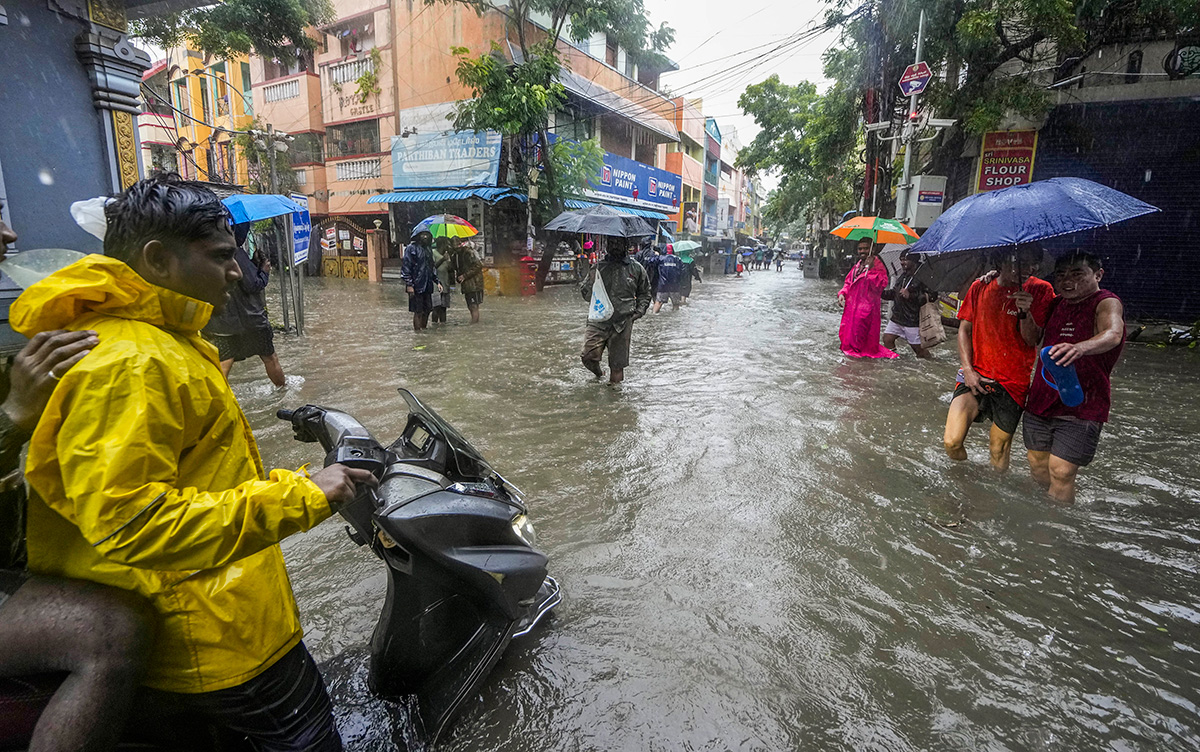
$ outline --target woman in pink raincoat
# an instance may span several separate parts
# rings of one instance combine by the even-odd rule
[[[839,334],[842,351],[853,357],[884,358],[897,358],[896,353],[882,346],[880,340],[882,291],[888,286],[889,278],[886,266],[873,251],[874,245],[870,239],[859,239],[857,247],[859,260],[848,273],[843,287],[838,294],[839,303],[844,309]]]

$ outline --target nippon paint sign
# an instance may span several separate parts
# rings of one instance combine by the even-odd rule
[[[584,191],[589,196],[614,202],[672,214],[678,211],[682,188],[682,177],[678,175],[605,151],[603,165],[598,180],[592,181],[590,190]]]

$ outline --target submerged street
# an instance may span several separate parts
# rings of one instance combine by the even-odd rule
[[[1198,409],[1185,398],[1200,386],[1195,353],[1130,345],[1114,377],[1113,414],[1095,463],[1081,475],[1079,503],[1069,508],[1052,507],[1031,480],[1018,439],[1011,473],[1000,477],[987,468],[986,427],[972,429],[969,462],[957,466],[943,455],[942,431],[958,361],[951,342],[937,348],[934,361],[850,361],[838,349],[837,283],[804,279],[792,261],[782,273],[761,270],[741,279],[715,277],[696,287],[691,306],[639,321],[624,385],[614,388],[596,382],[578,363],[586,307],[573,286],[555,287],[534,298],[486,298],[481,326],[469,326],[461,295],[455,295],[449,325],[414,335],[402,286],[333,279],[306,282],[307,337],[275,339],[290,389],[274,393],[256,358],[236,365],[231,379],[270,468],[322,463],[320,447],[296,442],[274,411],[310,402],[344,409],[389,444],[404,426],[405,407],[395,388],[409,387],[470,439],[499,471],[526,492],[532,520],[567,597],[551,619],[514,645],[440,745],[439,750],[1186,749],[1200,741],[1195,689],[1200,680],[1198,581],[1200,474],[1192,445]],[[362,662],[384,593],[384,570],[369,552],[350,543],[337,517],[283,545],[312,653],[325,663],[348,750],[389,750],[406,738],[397,718],[368,696]]]

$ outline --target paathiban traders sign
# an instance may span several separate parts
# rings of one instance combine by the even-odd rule
[[[1031,183],[1038,135],[1036,130],[1017,130],[988,132],[983,135],[976,193]]]

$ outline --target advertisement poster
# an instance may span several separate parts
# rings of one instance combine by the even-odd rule
[[[434,188],[480,186],[493,186],[497,184],[501,149],[501,137],[499,133],[488,131],[458,131],[447,133],[413,134],[406,137],[396,136],[392,138],[393,187],[398,190],[420,188]]]
[[[1037,131],[1032,130],[986,132],[982,138],[980,165],[977,180],[976,193],[1031,183],[1037,142]]]
[[[353,237],[353,246],[354,250],[363,250],[365,246],[363,238],[359,237]]]
[[[681,232],[691,235],[699,235],[701,231],[699,207],[698,202],[685,202],[683,205],[682,223]]]

